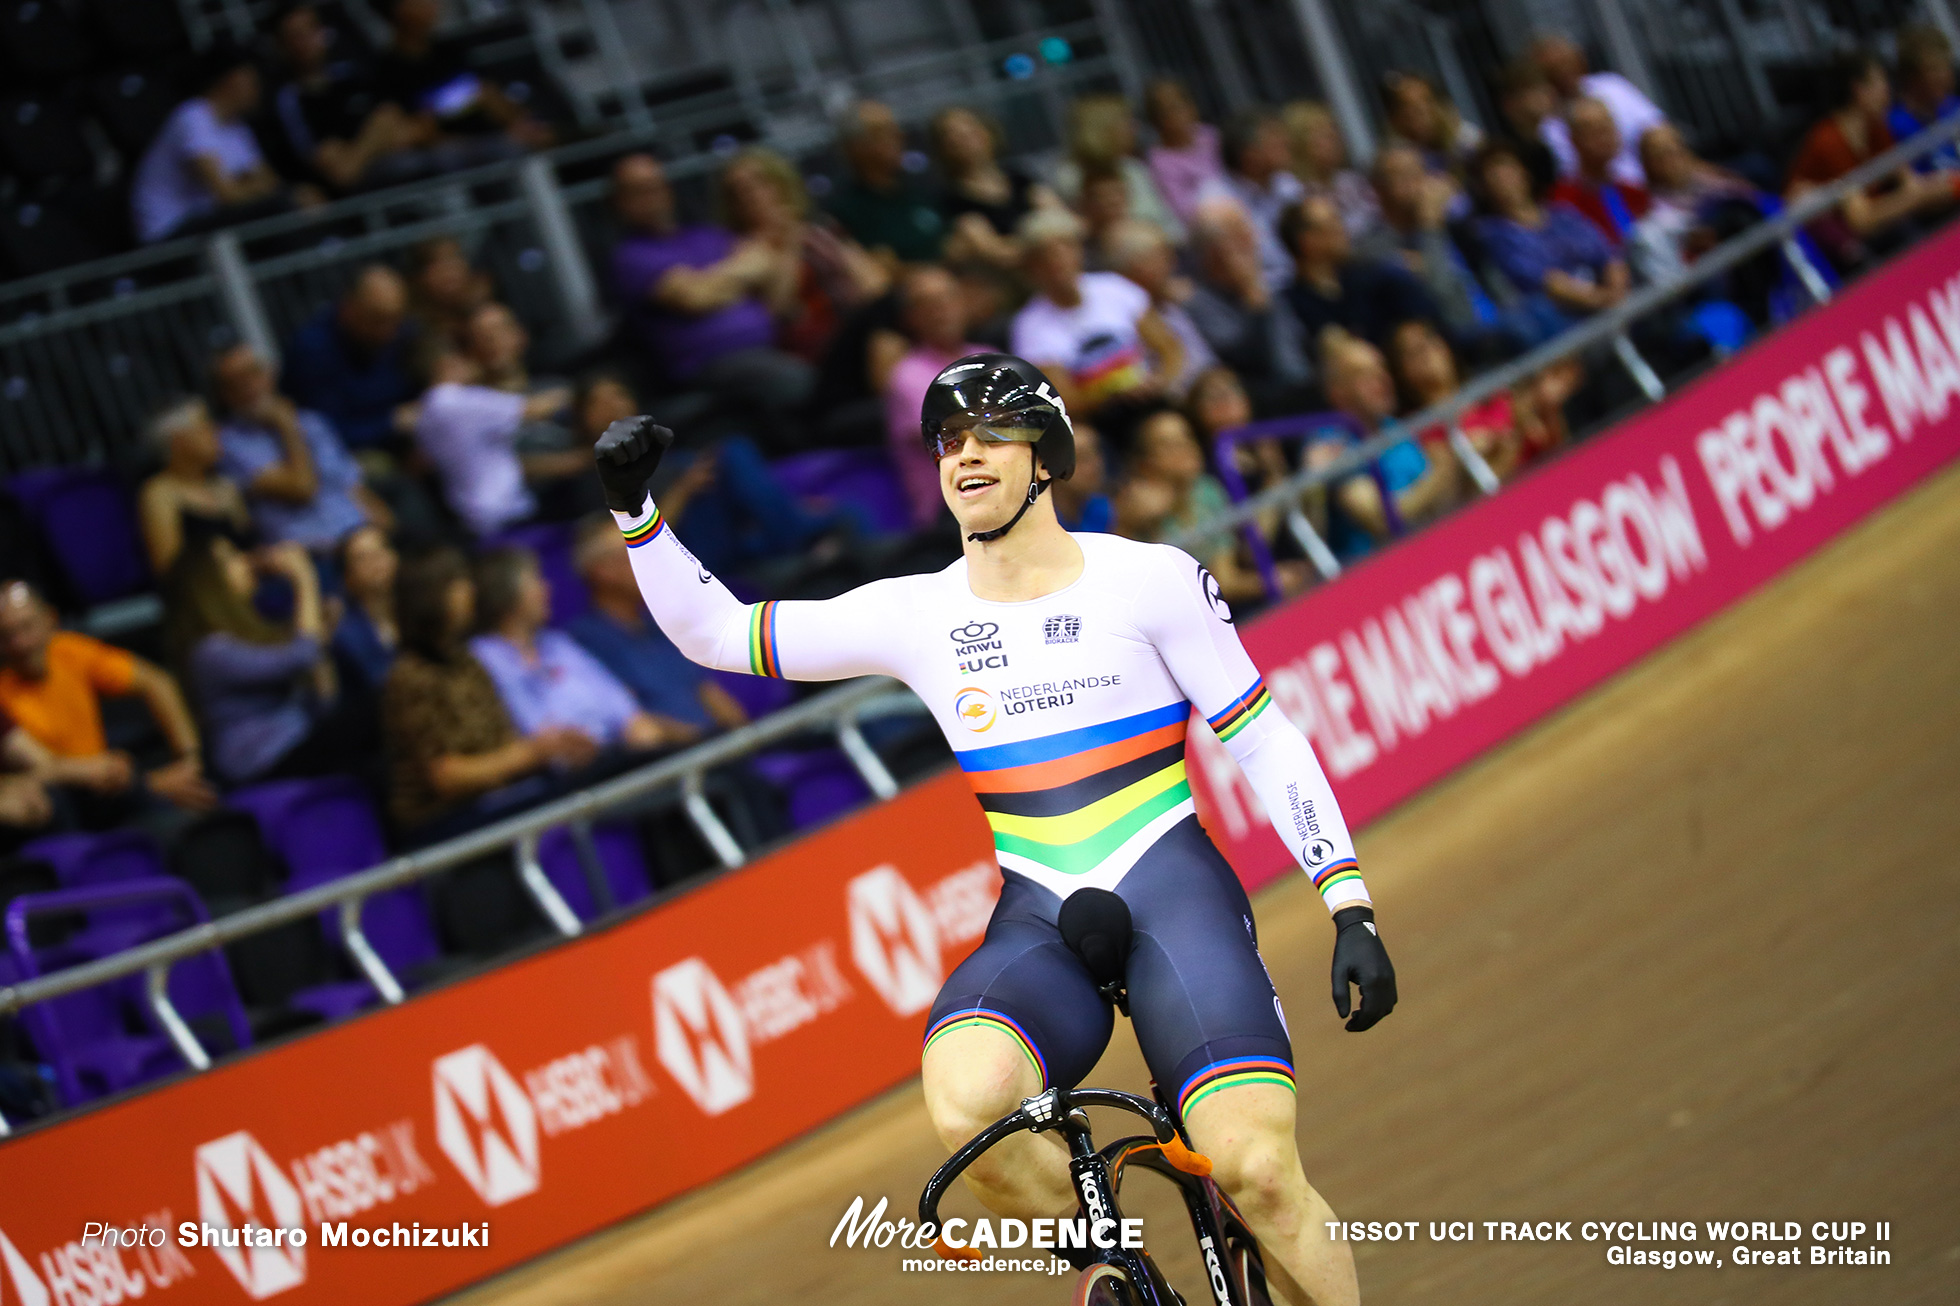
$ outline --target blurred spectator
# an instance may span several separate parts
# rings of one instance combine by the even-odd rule
[[[1280,214],[1297,203],[1305,192],[1299,179],[1291,172],[1287,130],[1279,116],[1267,108],[1239,112],[1226,124],[1222,139],[1222,153],[1227,171],[1222,179],[1206,183],[1199,191],[1198,206],[1206,211],[1218,200],[1234,201],[1243,212],[1257,244],[1261,272],[1269,291],[1282,289],[1293,276],[1293,259],[1276,234]]]
[[[461,39],[437,37],[435,31],[441,19],[440,0],[397,0],[385,5],[392,35],[378,62],[376,77],[379,95],[399,106],[409,119],[411,140],[426,147],[452,143],[458,138],[475,138],[467,162],[482,162],[552,145],[555,133],[510,96],[504,87],[470,69],[468,47]]]
[[[1396,385],[1380,349],[1336,327],[1323,336],[1323,375],[1330,405],[1359,423],[1364,441],[1391,427],[1398,409]],[[1392,444],[1375,462],[1404,526],[1414,526],[1436,515],[1456,500],[1460,485],[1460,467],[1453,456],[1430,458],[1414,440],[1403,438]],[[1382,486],[1368,473],[1356,473],[1334,484],[1331,498],[1329,546],[1343,559],[1360,555],[1389,538],[1390,528],[1382,497]],[[1308,465],[1323,464],[1342,446],[1323,443],[1308,448]]]
[[[1817,186],[1829,184],[1890,148],[1895,142],[1884,117],[1892,99],[1883,64],[1867,51],[1843,55],[1835,72],[1836,88],[1832,110],[1810,129],[1790,170],[1787,199],[1794,200]],[[1956,194],[1955,174],[1947,172],[1920,173],[1904,168],[1889,177],[1846,195],[1834,214],[1813,224],[1809,230],[1839,267],[1852,268],[1868,260],[1874,246],[1882,251],[1908,238],[1915,229],[1914,218],[1952,207]]]
[[[1558,96],[1543,68],[1527,55],[1504,66],[1495,82],[1495,94],[1501,122],[1494,139],[1508,146],[1526,169],[1534,195],[1544,196],[1560,177],[1559,160],[1544,137],[1544,125],[1552,119]],[[1475,154],[1466,166],[1465,183],[1473,193],[1477,190]]]
[[[325,415],[351,449],[368,450],[387,444],[397,433],[397,412],[419,389],[412,373],[410,353],[414,333],[407,321],[407,290],[400,276],[385,265],[371,264],[361,269],[338,303],[327,307],[297,332],[285,349],[283,375],[286,391],[299,406]]]
[[[998,124],[967,107],[954,106],[941,110],[931,121],[930,136],[937,161],[947,184],[941,207],[949,225],[943,249],[948,261],[979,259],[1007,269],[1016,265],[1020,252],[1015,236],[1020,221],[1036,208],[1060,205],[1053,193],[1017,168],[997,161],[1003,138]]]
[[[26,732],[0,712],[0,855],[9,855],[29,836],[46,828],[57,814],[48,786],[55,783],[56,759]]]
[[[1483,132],[1463,119],[1457,107],[1425,76],[1403,71],[1392,71],[1384,75],[1380,89],[1387,122],[1393,137],[1419,150],[1424,166],[1433,173],[1461,178],[1472,156],[1483,141]]]
[[[24,581],[0,583],[0,711],[55,757],[51,779],[107,804],[116,817],[126,815],[148,795],[189,810],[207,810],[216,804],[216,794],[203,775],[198,731],[175,680],[155,664],[85,635],[58,629],[53,609]],[[100,699],[134,694],[143,699],[174,760],[142,774],[128,753],[108,747]]]
[[[1586,55],[1576,42],[1563,34],[1547,33],[1534,40],[1530,55],[1546,75],[1559,102],[1539,126],[1541,135],[1558,159],[1563,175],[1577,173],[1579,162],[1566,117],[1572,105],[1583,96],[1603,103],[1618,130],[1620,149],[1609,166],[1612,178],[1637,186],[1644,184],[1645,177],[1637,156],[1637,143],[1649,128],[1666,122],[1666,115],[1630,80],[1617,72],[1589,72]]]
[[[1446,215],[1457,190],[1448,178],[1427,171],[1415,146],[1391,140],[1378,151],[1373,170],[1374,186],[1380,200],[1381,220],[1354,244],[1361,259],[1402,268],[1423,283],[1448,329],[1460,339],[1468,339],[1496,322],[1496,311],[1477,281],[1446,226]]]
[[[1364,174],[1351,166],[1340,130],[1329,108],[1318,101],[1292,101],[1281,112],[1292,170],[1307,195],[1321,195],[1333,199],[1351,236],[1358,236],[1378,219],[1377,199]]]
[[[1675,127],[1669,124],[1651,128],[1642,140],[1640,153],[1653,205],[1640,221],[1627,254],[1635,272],[1648,284],[1662,284],[1684,275],[1693,260],[1775,209],[1776,201],[1759,193],[1747,180],[1702,161],[1686,144]]]
[[[1210,451],[1215,464],[1220,455],[1217,443],[1219,435],[1252,423],[1254,415],[1249,395],[1232,369],[1220,365],[1207,370],[1194,384],[1187,399],[1186,412],[1204,447]],[[1280,441],[1271,437],[1247,442],[1234,442],[1233,465],[1250,493],[1258,491],[1286,478],[1292,472]],[[1272,522],[1265,524],[1270,534]]]
[[[475,622],[477,594],[462,555],[446,549],[403,564],[397,582],[395,608],[401,647],[384,687],[381,720],[390,770],[388,809],[398,827],[425,840],[444,831],[469,803],[551,767],[573,769],[591,762],[598,752],[594,741],[578,730],[550,726],[530,736],[519,735],[491,677],[467,647],[466,639]]]
[[[1522,298],[1522,307],[1537,329],[1533,344],[1549,338],[1578,318],[1616,305],[1626,295],[1631,279],[1626,263],[1615,256],[1604,236],[1575,209],[1560,203],[1542,203],[1533,196],[1529,175],[1514,150],[1502,142],[1490,142],[1479,151],[1472,175],[1486,212],[1476,225],[1489,259]]]
[[[198,61],[194,94],[171,113],[135,168],[129,191],[133,223],[139,241],[150,243],[288,211],[298,204],[317,204],[320,195],[307,187],[290,187],[268,166],[246,121],[257,109],[262,95],[259,74],[248,52],[235,45],[222,42],[213,45]]]
[[[1185,309],[1215,355],[1232,368],[1256,396],[1262,412],[1296,407],[1313,375],[1296,319],[1269,289],[1260,265],[1259,243],[1245,212],[1234,202],[1205,203],[1192,227],[1197,276]]]
[[[849,503],[820,510],[805,506],[792,496],[751,439],[727,435],[706,449],[675,449],[665,457],[651,488],[666,520],[673,522],[697,558],[714,573],[731,578],[768,563],[791,567],[836,554],[844,537],[859,527]],[[583,381],[574,406],[577,427],[575,443],[588,449],[612,422],[644,412],[632,390],[618,376],[601,372]]]
[[[421,242],[411,249],[409,260],[409,311],[415,323],[417,371],[425,376],[440,353],[465,350],[465,329],[474,310],[493,299],[493,284],[488,274],[472,266],[459,240],[450,236],[437,236]]]
[[[1389,355],[1409,413],[1419,412],[1447,400],[1461,388],[1460,364],[1446,339],[1429,323],[1414,318],[1397,326],[1392,334]],[[1498,477],[1508,481],[1525,459],[1511,392],[1502,390],[1461,413],[1454,423]],[[1417,433],[1424,452],[1433,461],[1454,460],[1447,427],[1432,426]]]
[[[1177,218],[1188,227],[1194,220],[1199,196],[1207,182],[1223,179],[1224,169],[1218,129],[1200,120],[1197,108],[1183,82],[1162,77],[1150,83],[1145,92],[1145,112],[1158,140],[1146,153],[1147,166],[1158,191]]]
[[[250,537],[251,517],[239,485],[219,472],[223,454],[219,433],[203,400],[184,397],[168,402],[146,425],[145,438],[152,451],[163,459],[163,467],[142,484],[137,501],[139,521],[153,573],[160,577],[168,571],[188,536],[217,533],[242,541]]]
[[[534,552],[521,546],[504,546],[481,555],[473,569],[478,634],[469,641],[469,649],[490,676],[515,727],[528,737],[553,729],[578,731],[600,747],[642,751],[683,745],[701,737],[699,728],[645,711],[618,679],[566,632],[548,628],[550,593]]]
[[[372,715],[341,710],[327,644],[328,637],[317,577],[310,557],[297,544],[277,545],[251,557],[222,537],[208,536],[189,542],[166,580],[166,638],[199,712],[206,755],[215,773],[229,785],[324,774],[356,765],[374,753],[376,729]],[[290,629],[265,619],[252,604],[262,573],[276,575],[292,588],[293,618]]]
[[[318,413],[300,409],[278,392],[271,366],[249,345],[240,343],[217,354],[212,365],[214,389],[227,418],[218,433],[221,450],[218,471],[245,491],[260,538],[273,543],[292,541],[320,555],[333,551],[350,532],[367,523],[392,524],[387,506],[365,486],[360,469],[328,421]]]
[[[1109,244],[1111,233],[1118,227],[1133,220],[1129,214],[1127,184],[1121,172],[1111,169],[1085,171],[1080,188],[1077,212],[1084,226],[1085,266],[1093,271],[1114,271]]]
[[[1158,224],[1179,244],[1184,238],[1183,226],[1158,191],[1148,168],[1136,157],[1137,129],[1130,104],[1118,93],[1080,95],[1070,105],[1068,123],[1068,157],[1058,165],[1055,173],[1056,191],[1070,205],[1080,205],[1084,180],[1090,173],[1115,171],[1123,176],[1127,194],[1127,208],[1129,215]]]
[[[1209,343],[1183,304],[1194,292],[1190,280],[1177,273],[1176,254],[1162,230],[1144,222],[1129,220],[1117,224],[1104,237],[1109,268],[1143,288],[1150,295],[1152,308],[1181,345],[1182,367],[1174,374],[1165,371],[1160,359],[1158,369],[1167,379],[1167,391],[1180,399],[1200,373],[1218,363]]]
[[[1055,506],[1058,519],[1066,530],[1081,533],[1109,533],[1114,528],[1114,509],[1106,490],[1108,481],[1107,464],[1099,431],[1086,421],[1073,423],[1076,464],[1070,479],[1054,481],[1049,492]]]
[[[904,132],[889,106],[868,99],[855,105],[842,127],[840,143],[851,177],[836,186],[825,207],[854,240],[880,258],[898,262],[927,262],[939,257],[948,227],[946,216],[924,183],[906,170]]]
[[[344,605],[330,641],[343,693],[377,697],[395,658],[399,635],[395,612],[395,587],[400,561],[385,532],[374,525],[359,527],[342,542],[338,558]]]
[[[729,229],[742,239],[756,241],[775,251],[780,261],[782,295],[772,301],[780,348],[814,364],[822,357],[845,316],[886,292],[891,281],[887,269],[855,242],[824,225],[809,221],[809,199],[801,177],[790,160],[772,151],[753,146],[736,154],[722,172],[718,183],[721,208]]]
[[[1394,323],[1413,317],[1439,318],[1440,310],[1427,291],[1400,263],[1355,257],[1340,211],[1329,196],[1311,195],[1282,216],[1279,235],[1296,256],[1296,274],[1284,294],[1307,339],[1317,339],[1328,326],[1340,326],[1370,341],[1385,342]]]
[[[1153,509],[1137,515],[1155,519],[1155,533],[1148,538],[1164,539],[1217,518],[1232,506],[1220,482],[1207,469],[1204,450],[1184,413],[1167,407],[1148,414],[1136,425],[1129,479],[1154,483],[1169,490],[1169,508],[1157,518]],[[1228,529],[1204,535],[1185,547],[1214,574],[1227,601],[1256,601],[1264,597],[1263,582],[1257,573],[1238,563],[1236,533]],[[1135,515],[1138,495],[1134,490],[1128,496]]]
[[[933,265],[917,265],[900,276],[898,292],[910,348],[892,369],[883,394],[888,449],[905,487],[914,527],[928,526],[946,511],[936,462],[923,446],[919,416],[926,392],[939,372],[962,356],[986,351],[988,347],[966,339],[965,303],[959,285],[948,271]]]
[[[624,156],[613,169],[614,205],[625,232],[611,254],[614,292],[648,356],[674,382],[710,390],[742,406],[777,415],[798,408],[810,394],[815,379],[809,363],[775,348],[774,305],[787,304],[795,294],[798,261],[777,247],[755,238],[739,240],[724,228],[708,225],[682,227],[664,167],[648,153]]]
[[[1649,213],[1651,198],[1643,185],[1620,180],[1613,171],[1624,151],[1612,113],[1601,100],[1583,96],[1571,103],[1565,116],[1576,165],[1550,192],[1549,199],[1572,206],[1589,220],[1616,250],[1623,248],[1633,236],[1636,224]]]
[[[448,506],[470,531],[483,537],[532,516],[539,506],[530,486],[530,465],[537,467],[539,480],[566,476],[564,454],[521,455],[517,443],[527,424],[546,421],[563,411],[571,398],[568,389],[555,388],[532,395],[513,393],[485,384],[481,369],[468,358],[451,354],[437,360],[432,387],[420,400],[415,428],[416,446],[434,467]],[[477,311],[487,334],[522,329],[488,320],[493,316],[510,317],[503,305],[489,304]]]
[[[670,735],[697,738],[747,723],[747,712],[706,670],[681,654],[651,618],[639,589],[625,542],[612,516],[601,513],[580,523],[575,548],[575,563],[591,598],[591,608],[568,625],[569,635],[631,692],[642,710],[664,726]]]
[[[1011,352],[1040,366],[1061,392],[1071,413],[1090,414],[1111,399],[1155,393],[1183,368],[1182,346],[1150,305],[1149,293],[1115,273],[1084,272],[1080,222],[1067,212],[1044,210],[1030,215],[1021,228],[1026,275],[1035,292],[1013,320]]]
[[[1960,112],[1960,98],[1955,95],[1954,51],[1949,40],[1937,26],[1923,22],[1903,26],[1897,34],[1897,93],[1887,115],[1887,125],[1896,141],[1905,141],[1926,128]],[[1960,169],[1960,148],[1952,139],[1915,161],[1914,168],[1921,172]]]

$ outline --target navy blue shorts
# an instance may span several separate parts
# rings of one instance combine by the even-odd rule
[[[1266,1082],[1294,1086],[1290,1040],[1275,990],[1258,952],[1250,904],[1235,874],[1193,815],[1168,831],[1114,888],[1130,907],[1135,931],[1126,974],[1131,1020],[1151,1073],[1181,1116],[1195,1102],[1228,1084]],[[1076,1086],[1098,1061],[1112,1033],[1114,1015],[1079,958],[1063,942],[1056,922],[1062,899],[1027,878],[1005,870],[1003,891],[981,945],[948,977],[929,1016],[926,1044],[955,1029],[984,1025],[1002,1029],[1019,1043],[1047,1086]]]

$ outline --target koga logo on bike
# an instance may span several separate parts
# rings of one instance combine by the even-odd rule
[[[1228,1281],[1213,1241],[1209,1234],[1202,1234],[1198,1240],[1204,1259],[1211,1288],[1218,1306],[1233,1306]]]
[[[991,729],[998,719],[999,713],[992,696],[986,690],[975,687],[966,687],[959,691],[955,698],[954,711],[961,724],[971,732],[980,733]]]
[[[433,1086],[438,1145],[486,1206],[499,1206],[536,1191],[540,1182],[539,1134],[537,1116],[530,1098],[486,1045],[475,1044],[438,1058],[433,1065]]]
[[[754,1071],[748,1034],[740,1011],[707,962],[695,956],[657,973],[652,980],[653,1012],[657,1059],[706,1116],[717,1116],[750,1099],[754,1092]]]
[[[1004,651],[1004,642],[998,636],[998,623],[974,621],[948,631],[960,661],[957,668],[962,674],[1006,667],[1009,663]]]
[[[193,1156],[202,1230],[198,1242],[210,1246],[252,1300],[262,1300],[302,1284],[306,1278],[304,1211],[301,1194],[251,1133],[241,1130],[198,1146]]]
[[[851,879],[847,889],[852,957],[860,972],[895,1014],[906,1017],[931,1007],[943,979],[938,931],[932,914],[897,868],[885,864]]]

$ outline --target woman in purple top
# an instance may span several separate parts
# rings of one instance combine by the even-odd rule
[[[1543,203],[1535,196],[1528,171],[1515,149],[1496,140],[1481,147],[1472,165],[1472,181],[1481,194],[1485,214],[1476,224],[1487,256],[1525,298],[1526,307],[1538,321],[1541,342],[1579,318],[1616,306],[1626,296],[1632,280],[1626,263],[1614,254],[1600,231],[1579,212],[1560,202]]]
[[[691,741],[695,734],[678,723],[643,710],[628,688],[566,632],[546,628],[551,592],[530,549],[511,546],[491,550],[478,559],[474,571],[478,633],[468,647],[488,673],[520,735],[530,736],[552,728],[578,730],[598,746],[640,752],[677,746]]]
[[[1224,176],[1218,129],[1201,121],[1188,89],[1178,80],[1166,78],[1153,81],[1145,92],[1145,112],[1159,142],[1145,153],[1149,172],[1168,206],[1186,224],[1193,222],[1200,192],[1206,183]]]
[[[248,555],[222,534],[200,531],[188,539],[166,579],[166,638],[201,717],[206,761],[216,774],[231,784],[314,775],[358,767],[372,756],[378,728],[371,713],[338,699],[317,575],[304,548],[291,542]],[[293,619],[289,628],[266,619],[252,604],[263,575],[283,578],[293,590]]]

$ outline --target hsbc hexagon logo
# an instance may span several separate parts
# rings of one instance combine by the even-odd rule
[[[226,1246],[221,1236],[213,1249],[250,1298],[260,1301],[304,1283],[306,1276],[305,1249],[291,1246],[252,1246],[254,1229],[302,1229],[306,1221],[300,1192],[250,1132],[242,1130],[199,1146],[195,1153],[195,1173],[201,1222],[218,1230],[239,1230],[238,1246]]]
[[[475,1044],[438,1058],[432,1066],[437,1139],[441,1149],[486,1206],[499,1206],[536,1191],[540,1183],[539,1131],[535,1108],[523,1089],[484,1044]]]
[[[892,865],[882,865],[852,879],[847,888],[852,957],[861,973],[894,1012],[903,1017],[924,1011],[932,1005],[943,979],[938,931],[932,915],[905,877]]]
[[[652,980],[653,1020],[658,1061],[707,1116],[717,1116],[749,1099],[754,1093],[754,1072],[749,1036],[743,1015],[712,969],[700,958],[695,956],[657,973]]]
[[[0,1289],[0,1306],[50,1306],[49,1291],[24,1257],[4,1232],[0,1230],[0,1264],[4,1264],[7,1282],[12,1288],[11,1296]]]

